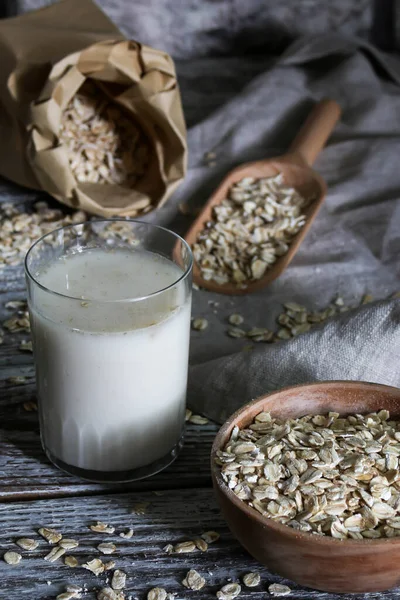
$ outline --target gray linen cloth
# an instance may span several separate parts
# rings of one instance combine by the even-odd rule
[[[242,351],[247,342],[226,336],[228,314],[239,311],[245,318],[244,327],[261,326],[273,328],[283,302],[293,300],[313,309],[322,309],[339,293],[347,304],[357,304],[366,291],[383,300],[400,287],[400,57],[381,53],[361,39],[338,34],[357,31],[355,26],[340,28],[340,22],[352,23],[354,2],[331,3],[335,18],[327,11],[320,13],[317,2],[306,3],[315,17],[308,31],[300,14],[290,12],[295,2],[280,2],[279,24],[287,21],[287,15],[298,16],[289,33],[313,33],[299,38],[277,58],[272,53],[270,33],[274,14],[260,8],[264,3],[225,2],[221,0],[191,1],[188,13],[172,1],[139,0],[133,4],[102,0],[103,6],[127,34],[171,52],[176,62],[188,128],[189,168],[185,182],[161,210],[145,218],[185,233],[191,221],[176,211],[180,201],[200,207],[228,170],[239,163],[284,153],[315,102],[326,95],[339,101],[344,115],[314,166],[328,182],[328,197],[290,267],[270,287],[249,296],[229,297],[202,291],[194,291],[193,315],[208,318],[209,326],[204,332],[192,332],[188,402],[195,409],[221,422],[239,406],[266,391],[302,381],[337,379],[358,379],[400,385],[399,301],[382,301],[345,314],[296,339],[271,345],[259,345],[251,352]],[[369,20],[370,2],[363,2],[355,20],[363,31]],[[26,193],[2,183],[2,196],[26,197]],[[203,154],[212,151],[217,154],[216,166],[206,166]],[[32,8],[48,0],[19,0],[23,8]]]
[[[316,163],[316,168],[328,180],[329,192],[325,205],[291,266],[273,285],[259,293],[233,300],[212,295],[212,300],[219,303],[216,315],[205,306],[211,294],[195,292],[194,314],[211,318],[209,330],[195,334],[192,364],[189,380],[189,405],[220,423],[238,407],[265,392],[291,384],[317,380],[350,379],[400,385],[400,308],[398,300],[384,301],[349,312],[293,340],[255,348],[252,352],[242,352],[243,341],[231,340],[226,336],[226,317],[235,310],[245,315],[245,325],[271,326],[280,310],[277,304],[293,299],[312,307],[323,307],[339,292],[350,302],[355,302],[367,290],[380,299],[399,288],[400,230],[400,170],[398,165],[400,146],[400,60],[396,57],[384,55],[359,40],[329,35],[319,38],[299,40],[268,70],[250,83],[240,95],[199,126],[197,144],[193,142],[194,130],[188,134],[192,147],[200,146],[201,150],[214,149],[227,166],[264,155],[263,146],[277,146],[280,136],[288,143],[298,125],[301,108],[326,95],[336,98],[343,108],[343,117],[330,142]],[[192,198],[200,186],[205,169],[197,169],[179,192]],[[200,142],[208,138],[208,147]]]
[[[400,300],[379,302],[370,307],[364,306],[353,313],[347,313],[292,340],[255,349],[245,355],[240,353],[208,361],[191,369],[189,401],[191,408],[204,413],[217,422],[222,422],[241,405],[262,394],[288,385],[327,380],[355,380],[375,382],[398,386],[400,382]]]

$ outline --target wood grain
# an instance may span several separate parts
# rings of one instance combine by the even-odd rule
[[[150,478],[130,484],[108,485],[94,484],[71,476],[55,468],[45,456],[41,448],[37,413],[26,412],[23,407],[23,402],[34,399],[34,380],[32,367],[26,364],[17,369],[18,374],[26,373],[29,381],[25,386],[8,387],[3,381],[0,390],[0,500],[5,500],[80,495],[131,489],[156,489],[162,487],[175,487],[207,486],[211,484],[209,461],[210,451],[218,426],[211,423],[205,426],[188,425],[184,447],[178,459],[166,470]],[[15,365],[6,368],[7,373],[15,372]]]
[[[103,541],[114,542],[118,549],[110,558],[116,561],[116,566],[127,573],[127,597],[144,599],[149,588],[160,586],[176,594],[177,600],[197,597],[202,600],[215,600],[216,591],[230,580],[237,581],[248,571],[258,571],[261,576],[261,585],[253,590],[242,588],[241,599],[261,600],[268,597],[267,586],[274,582],[286,583],[293,590],[289,598],[307,600],[359,599],[364,596],[324,594],[302,588],[291,582],[272,575],[252,559],[233,539],[220,516],[211,489],[194,489],[188,490],[163,491],[161,496],[149,492],[143,493],[31,502],[0,505],[0,555],[11,549],[19,551],[13,541],[21,536],[32,537],[41,541],[39,547],[34,552],[20,551],[24,558],[18,566],[10,566],[0,560],[1,597],[10,600],[38,600],[54,598],[68,583],[80,585],[86,584],[89,592],[84,598],[94,599],[93,589],[105,585],[105,576],[96,577],[82,568],[71,569],[62,564],[62,559],[52,564],[42,560],[50,546],[35,533],[40,526],[47,525],[58,529],[67,537],[78,539],[80,546],[67,554],[75,555],[80,564],[99,555],[96,546]],[[210,529],[218,531],[222,537],[204,553],[198,551],[187,554],[166,554],[163,547],[167,544],[191,539]],[[180,584],[189,568],[197,569],[206,579],[206,586],[199,592],[190,592]],[[101,536],[90,531],[87,526],[98,519],[115,526],[115,534]],[[129,514],[135,502],[150,502],[145,515]],[[394,592],[368,595],[368,600],[394,599],[399,596]],[[134,528],[134,536],[129,540],[121,539],[118,534],[130,527]]]

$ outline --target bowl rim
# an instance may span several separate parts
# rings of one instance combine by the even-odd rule
[[[346,544],[354,547],[369,546],[382,547],[396,545],[400,545],[400,536],[391,538],[373,538],[360,540],[350,539],[338,539],[331,536],[319,535],[294,529],[284,524],[277,522],[270,518],[262,515],[255,509],[249,506],[242,500],[238,498],[223,480],[218,466],[215,462],[216,453],[226,442],[222,442],[230,433],[236,420],[248,409],[262,403],[266,399],[290,390],[309,388],[322,388],[327,389],[341,385],[345,385],[351,388],[355,387],[384,389],[399,396],[400,401],[400,388],[383,384],[364,381],[340,380],[327,380],[287,386],[260,396],[241,407],[226,420],[217,433],[211,449],[211,472],[213,483],[224,496],[240,510],[256,521],[260,526],[269,528],[282,535],[314,543],[318,545],[325,546],[332,544]]]

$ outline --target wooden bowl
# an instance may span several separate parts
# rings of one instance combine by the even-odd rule
[[[272,415],[283,419],[303,416],[307,414],[322,414],[332,411],[345,415],[352,413],[365,413],[386,409],[394,416],[400,416],[400,389],[382,385],[361,382],[333,381],[289,387],[263,396],[241,408],[222,426],[215,439],[212,450],[211,462],[213,485],[223,514],[233,534],[250,554],[269,569],[302,585],[324,591],[342,593],[383,591],[400,584],[400,538],[353,540],[340,540],[327,536],[318,536],[298,531],[263,516],[240,500],[226,485],[222,479],[219,468],[215,463],[216,452],[224,447],[234,426],[246,427],[260,411],[269,411]]]

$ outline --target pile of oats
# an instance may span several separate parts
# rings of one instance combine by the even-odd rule
[[[204,280],[213,280],[219,284],[233,283],[240,287],[245,288],[248,282],[259,280],[276,260],[287,252],[294,236],[299,232],[306,222],[304,211],[310,201],[302,197],[295,189],[284,185],[283,176],[280,174],[274,177],[257,179],[247,177],[234,184],[229,190],[227,198],[213,208],[213,218],[199,234],[193,249],[193,254]]]
[[[71,100],[63,113],[59,135],[60,142],[66,147],[70,166],[73,174],[78,181],[84,183],[117,184],[124,187],[132,188],[145,171],[148,163],[149,147],[139,126],[133,121],[132,117],[125,112],[115,103],[111,102],[106,95],[96,85],[86,82],[79,91]]]
[[[48,203],[40,201],[35,204],[33,212],[27,212],[22,210],[16,205],[9,203],[0,204],[0,268],[7,265],[14,266],[22,264],[26,254],[33,242],[43,235],[52,231],[62,226],[84,221],[88,218],[83,211],[77,211],[70,215],[65,215],[62,210],[49,208]]]
[[[230,439],[223,451],[217,451],[217,460],[224,481],[237,496],[264,516],[301,531],[343,539],[388,538],[400,535],[400,421],[391,420],[388,411],[343,417],[333,411],[326,415],[311,415],[285,421],[273,418],[268,412],[261,412],[246,429],[234,428]]]

